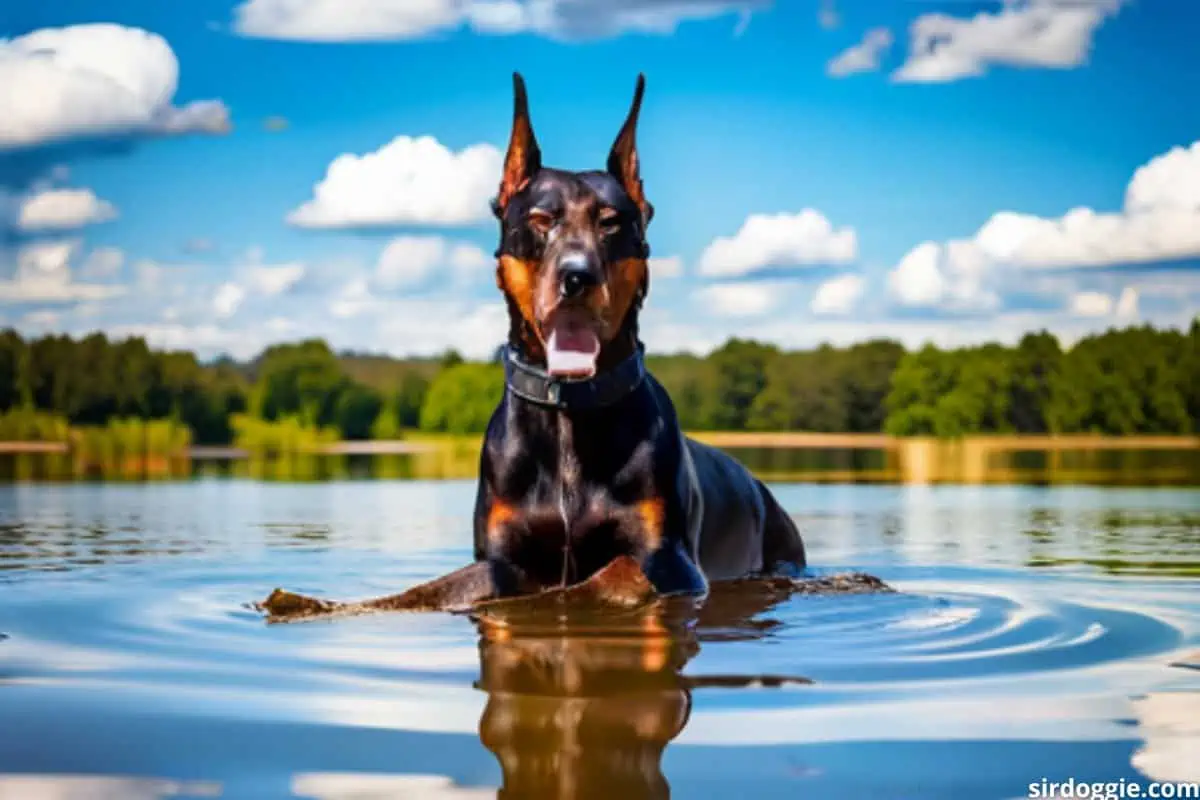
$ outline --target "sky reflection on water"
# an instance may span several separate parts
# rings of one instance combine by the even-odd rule
[[[469,619],[444,615],[384,615],[301,625],[268,626],[244,605],[277,587],[344,599],[385,594],[460,565],[467,559],[472,483],[351,481],[311,484],[204,481],[187,483],[19,485],[0,489],[0,651],[0,718],[21,721],[0,730],[0,797],[184,797],[490,797],[504,784],[512,796],[621,796],[1017,797],[1041,777],[1098,780],[1192,779],[1199,732],[1187,723],[1200,695],[1200,672],[1168,665],[1195,661],[1200,644],[1200,490],[780,484],[779,500],[797,515],[818,570],[866,569],[902,590],[895,596],[795,598],[779,604],[732,604],[693,627],[652,640],[631,634],[566,638],[530,631],[499,647],[483,641]],[[812,686],[687,688],[678,676],[694,679],[784,675],[811,678]]]

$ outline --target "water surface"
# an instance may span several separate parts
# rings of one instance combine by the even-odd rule
[[[0,798],[275,798],[494,797],[503,785],[512,796],[923,798],[1015,798],[1041,778],[1098,781],[1200,780],[1200,672],[1186,667],[1200,648],[1200,489],[776,484],[780,501],[798,517],[818,572],[864,568],[898,587],[898,595],[790,599],[776,604],[751,596],[680,626],[645,619],[567,639],[544,630],[484,644],[471,619],[446,615],[384,615],[272,627],[244,605],[278,587],[343,599],[389,593],[462,565],[468,558],[473,482],[361,480],[303,483],[214,479],[183,482],[30,484],[0,487],[0,735]]]

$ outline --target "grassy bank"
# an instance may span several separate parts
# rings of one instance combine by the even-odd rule
[[[306,426],[296,415],[269,422],[249,415],[233,415],[234,446],[223,448],[192,447],[189,429],[173,420],[112,419],[105,426],[70,426],[59,416],[19,409],[0,416],[0,479],[30,480],[99,477],[110,479],[172,478],[207,473],[267,480],[318,480],[354,477],[409,479],[472,478],[477,472],[482,435],[401,431],[388,440],[342,441],[334,428]],[[798,432],[701,431],[690,434],[696,439],[731,452],[764,479],[783,481],[936,483],[1134,483],[1200,485],[1200,437],[1149,435],[978,435],[950,438]]]
[[[11,454],[11,477],[18,479],[67,479],[94,476],[135,479],[169,477],[187,473],[192,434],[189,428],[171,419],[147,420],[136,418],[112,418],[104,425],[71,426],[62,416],[27,409],[16,409],[0,415],[0,452]]]

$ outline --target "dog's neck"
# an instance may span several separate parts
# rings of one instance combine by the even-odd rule
[[[503,354],[507,394],[519,402],[531,404],[548,410],[567,411],[593,411],[615,405],[639,388],[645,379],[644,348],[634,337],[625,348],[613,351],[628,353],[619,360],[611,359],[600,367],[593,377],[586,379],[565,379],[549,374],[544,365],[533,362],[517,347],[509,344]]]

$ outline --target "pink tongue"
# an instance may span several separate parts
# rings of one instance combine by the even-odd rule
[[[595,332],[588,327],[559,324],[552,328],[546,348],[547,356],[547,367],[550,374],[555,376],[590,377],[595,374],[597,357],[600,349],[599,339]]]

